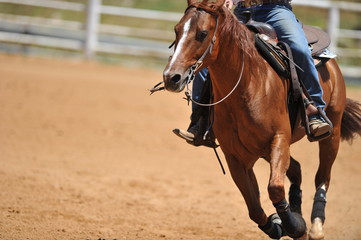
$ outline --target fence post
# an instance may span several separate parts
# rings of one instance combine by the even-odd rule
[[[98,27],[99,23],[100,15],[101,0],[88,0],[86,11],[85,35],[84,48],[84,54],[87,59],[90,59],[94,57],[97,48],[98,38]]]
[[[339,33],[340,19],[340,10],[337,6],[333,6],[329,8],[328,25],[328,32],[331,38],[330,51],[331,51],[336,54],[337,54],[337,46]]]

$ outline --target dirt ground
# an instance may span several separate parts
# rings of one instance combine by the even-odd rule
[[[187,127],[190,110],[180,94],[162,92],[149,96],[148,89],[162,79],[161,71],[86,63],[77,61],[49,60],[0,55],[0,239],[64,239],[89,240],[104,239],[108,240],[135,239],[153,240],[157,239],[214,240],[237,239],[268,239],[249,218],[244,201],[231,179],[229,172],[223,175],[212,150],[205,148],[195,148],[178,139],[171,131],[175,127]],[[326,222],[325,229],[327,240],[361,240],[361,158],[360,137],[351,145],[342,142],[338,158],[333,167],[332,184],[327,196]],[[303,140],[292,147],[292,155],[301,162],[303,169],[303,206],[304,216],[309,225],[310,214],[314,192],[313,181],[318,164],[317,157],[317,144]],[[261,200],[268,215],[274,212],[266,191],[269,174],[269,166],[261,160],[255,165],[261,192]],[[361,88],[348,88],[348,96],[361,101]]]

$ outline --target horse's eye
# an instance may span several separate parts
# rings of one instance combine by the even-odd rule
[[[207,37],[208,33],[208,31],[206,30],[201,30],[203,31],[198,31],[196,35],[196,39],[195,37],[196,40],[201,42]]]

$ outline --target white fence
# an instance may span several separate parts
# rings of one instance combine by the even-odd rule
[[[100,15],[112,15],[125,17],[140,18],[146,20],[155,20],[168,21],[176,23],[182,17],[182,13],[167,12],[102,5],[101,0],[89,0],[87,5],[56,0],[0,0],[0,4],[7,3],[32,6],[33,7],[41,7],[78,12],[86,12],[87,17],[85,23],[48,18],[33,17],[5,14],[0,12],[0,42],[49,47],[71,50],[82,51],[87,58],[91,58],[97,53],[103,53],[120,54],[140,56],[150,56],[164,58],[170,55],[170,51],[167,47],[174,37],[172,30],[139,28],[118,25],[100,24]],[[340,10],[361,12],[361,3],[339,2],[331,2],[327,0],[293,0],[292,5],[309,6],[317,8],[328,9],[328,31],[333,41],[330,50],[343,57],[354,56],[361,58],[361,49],[342,49],[337,47],[338,40],[340,36],[354,39],[361,39],[361,31],[346,29],[340,29]],[[361,77],[361,71],[357,68],[347,68],[347,73],[352,76]]]

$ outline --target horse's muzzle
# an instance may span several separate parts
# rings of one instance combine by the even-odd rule
[[[167,73],[169,74],[164,73],[163,76],[164,86],[167,91],[176,92],[181,92],[185,87],[187,80],[188,77],[187,76],[185,77],[182,75],[178,73],[171,73],[173,74]]]

